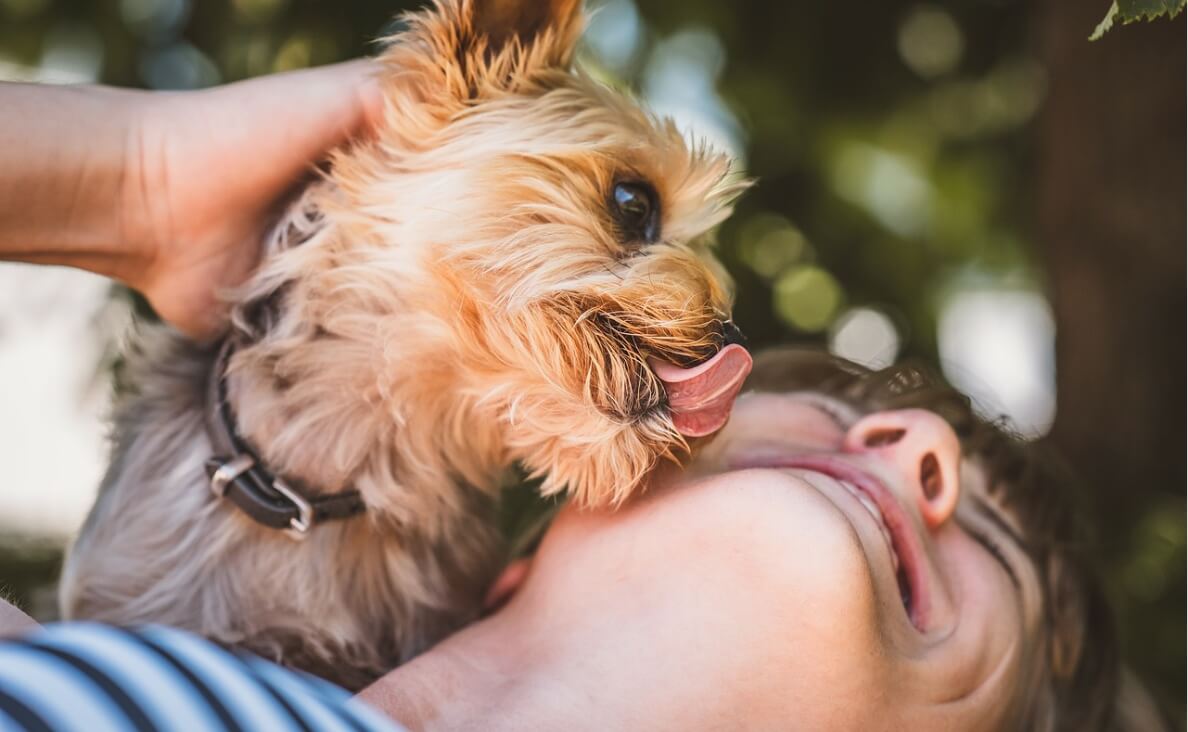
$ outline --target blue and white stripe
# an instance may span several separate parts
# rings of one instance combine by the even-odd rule
[[[202,732],[207,730],[288,732],[394,732],[399,728],[339,688],[246,654],[234,654],[188,633],[156,626],[130,631],[92,623],[73,623],[50,626],[15,641],[0,642],[0,732],[151,732],[155,731]]]

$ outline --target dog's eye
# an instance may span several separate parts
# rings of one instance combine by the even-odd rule
[[[653,242],[657,239],[659,231],[659,214],[655,191],[646,183],[635,181],[617,183],[613,188],[610,205],[617,225],[625,241],[636,242]]]

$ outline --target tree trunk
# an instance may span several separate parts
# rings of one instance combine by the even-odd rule
[[[1051,438],[1089,483],[1102,525],[1103,553],[1121,589],[1117,597],[1125,622],[1124,640],[1134,660],[1165,687],[1164,698],[1182,714],[1184,679],[1184,576],[1182,547],[1185,483],[1185,136],[1185,17],[1116,27],[1094,44],[1086,38],[1107,10],[1109,0],[1049,0],[1040,8],[1040,39],[1049,75],[1048,97],[1039,128],[1039,243],[1050,284],[1057,329],[1057,416]],[[1141,544],[1148,546],[1153,506],[1180,528],[1167,541],[1179,544],[1162,568],[1164,579],[1135,592],[1125,567],[1133,567]]]

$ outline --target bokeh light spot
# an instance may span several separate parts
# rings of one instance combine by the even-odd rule
[[[189,18],[191,8],[189,0],[120,0],[120,13],[125,25],[133,32],[142,37],[158,40],[174,37]]]
[[[248,23],[257,23],[269,21],[288,6],[288,0],[231,0],[238,20]]]
[[[714,148],[728,153],[745,166],[745,149],[742,130],[736,118],[717,91],[716,85],[725,65],[725,50],[716,33],[704,28],[689,28],[681,31],[657,43],[648,59],[643,75],[643,95],[653,111],[662,116],[671,117],[685,136],[694,143],[707,142]]]
[[[598,3],[591,3],[591,20],[582,41],[592,51],[598,62],[617,74],[625,73],[635,61],[642,47],[643,35],[643,24],[636,6],[632,0],[608,0]]]
[[[978,287],[955,289],[942,305],[938,327],[938,344],[943,371],[953,385],[971,396],[982,416],[993,419],[1004,416],[1020,435],[1030,438],[1041,437],[1050,429],[1056,411],[1054,349],[1055,325],[1049,305],[1041,293],[1015,288]]]
[[[831,173],[833,188],[844,198],[864,208],[890,231],[905,237],[922,234],[928,223],[932,204],[932,192],[929,182],[914,160],[868,144],[854,142],[844,146],[832,162]]]
[[[758,273],[770,278],[775,276],[800,259],[806,248],[806,239],[798,229],[790,226],[770,232],[755,242],[751,255],[750,265]]]
[[[102,38],[98,32],[88,25],[70,23],[57,26],[47,35],[43,52],[39,65],[42,76],[49,80],[66,83],[92,83],[98,80],[104,56],[104,47]]]
[[[280,72],[310,67],[313,54],[313,44],[309,38],[298,33],[286,40],[278,51],[274,63],[274,71]]]
[[[768,279],[775,279],[780,273],[804,259],[809,252],[808,242],[803,233],[782,216],[770,214],[761,214],[750,219],[742,230],[738,244],[739,257],[755,272]]]
[[[1015,129],[1029,121],[1037,111],[1046,91],[1046,78],[1042,67],[1030,58],[1014,58],[999,64],[985,78],[978,80],[965,79],[938,84],[929,94],[927,103],[934,126],[943,135],[959,139],[966,139],[998,133]]]
[[[838,356],[873,369],[886,368],[894,363],[900,348],[900,337],[894,322],[883,312],[870,308],[853,308],[837,320],[831,330],[829,341],[829,351]]]
[[[220,74],[214,63],[202,52],[188,43],[180,42],[170,45],[160,50],[147,54],[142,60],[140,69],[142,77],[149,88],[168,90],[182,90],[203,88],[219,84]]]
[[[1165,594],[1174,575],[1183,575],[1184,569],[1185,524],[1182,519],[1182,512],[1174,509],[1153,510],[1146,514],[1132,536],[1133,551],[1122,571],[1122,579],[1128,594],[1142,602],[1155,602]]]
[[[829,325],[842,302],[842,291],[834,276],[822,269],[812,265],[798,267],[788,271],[777,280],[773,294],[775,311],[784,321],[801,331],[818,333]]]
[[[49,5],[49,0],[0,0],[0,7],[6,15],[16,19],[28,18],[39,14]]]
[[[898,29],[897,43],[900,56],[906,65],[921,77],[929,79],[951,72],[957,67],[964,51],[964,38],[960,29],[953,17],[943,9],[932,6],[924,6],[913,9],[905,18]]]

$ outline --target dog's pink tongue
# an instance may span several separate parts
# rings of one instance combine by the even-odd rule
[[[722,349],[708,361],[692,368],[685,368],[650,358],[650,366],[664,385],[673,422],[679,433],[687,437],[699,437],[714,433],[727,423],[733,402],[752,367],[752,359],[748,351],[740,345],[732,344]]]

